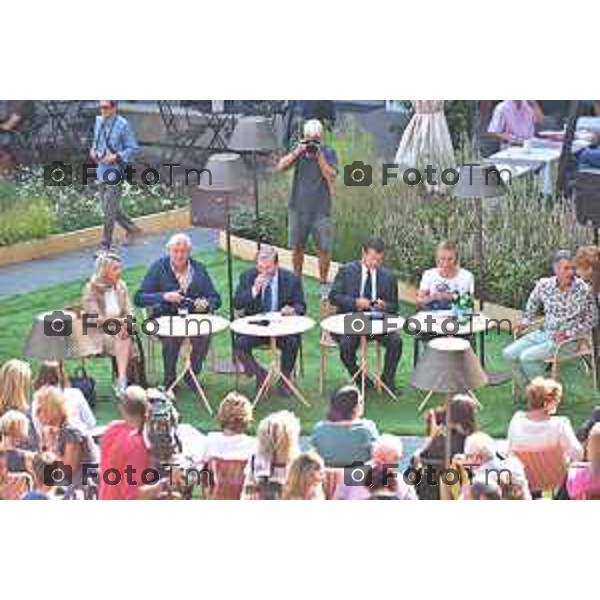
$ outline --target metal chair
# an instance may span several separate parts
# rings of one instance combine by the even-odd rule
[[[561,364],[570,360],[581,359],[584,365],[586,374],[591,373],[594,390],[597,386],[597,371],[595,350],[592,333],[590,333],[566,340],[557,344],[553,355],[544,361],[549,367],[552,379],[558,380],[559,369]],[[540,329],[543,323],[543,319],[537,319],[526,329],[519,334],[515,330],[513,333],[513,340],[515,341],[520,337],[535,330]],[[512,397],[515,398],[517,393],[517,386],[515,377],[513,375],[512,386]],[[574,341],[576,346],[573,351],[565,351]]]

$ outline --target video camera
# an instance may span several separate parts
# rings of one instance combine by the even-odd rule
[[[169,463],[174,455],[182,452],[182,446],[177,431],[179,420],[179,416],[174,404],[172,393],[165,391],[161,388],[152,388],[147,391],[150,409],[146,424],[146,436],[152,452],[159,464]]]

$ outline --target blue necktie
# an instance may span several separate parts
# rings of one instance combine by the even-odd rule
[[[263,290],[262,303],[262,308],[263,312],[270,312],[272,309],[272,291],[271,282],[270,280]]]

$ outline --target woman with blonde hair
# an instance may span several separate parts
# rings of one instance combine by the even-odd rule
[[[600,249],[595,246],[585,246],[578,249],[575,256],[575,266],[577,275],[588,282],[597,299],[600,294]]]
[[[555,445],[560,445],[567,461],[579,460],[583,459],[583,449],[575,434],[569,419],[563,416],[555,416],[562,398],[563,389],[560,383],[548,378],[535,377],[526,388],[526,394],[528,405],[528,411],[517,411],[510,422],[508,433],[508,452],[529,451],[546,448]]]
[[[115,390],[118,397],[122,397],[127,386],[127,370],[132,350],[132,325],[135,312],[129,296],[127,287],[121,277],[122,268],[120,256],[110,252],[104,252],[97,257],[94,274],[84,289],[82,302],[83,314],[88,315],[87,319],[89,324],[80,341],[81,346],[80,351],[82,356],[99,355],[109,355],[115,357],[117,368],[117,384]]]
[[[246,467],[242,497],[256,499],[277,499],[281,497],[287,477],[290,464],[299,453],[300,421],[294,414],[286,410],[282,410],[269,415],[260,422],[257,429],[257,451],[250,458]]]
[[[33,453],[23,450],[23,446],[26,446],[29,439],[29,435],[30,421],[26,415],[19,411],[11,409],[0,417],[0,449],[6,452],[8,468],[9,472],[17,472],[30,471]]]
[[[65,485],[68,489],[67,496],[72,497],[77,491],[83,489],[85,493],[89,489],[83,485],[84,481],[82,464],[99,464],[98,450],[90,435],[71,425],[68,421],[68,414],[63,391],[59,387],[45,386],[36,392],[34,398],[37,408],[37,415],[42,425],[42,451],[53,451],[72,473],[70,481],[65,481]],[[56,484],[61,483],[57,479]]]
[[[283,498],[287,500],[325,500],[323,488],[325,466],[321,457],[315,451],[310,451],[299,454],[293,461],[290,466],[287,479],[284,490]]]
[[[80,389],[71,386],[67,375],[61,362],[53,361],[45,361],[40,366],[32,388],[36,391],[45,386],[53,386],[62,389],[67,407],[68,419],[71,424],[85,431],[91,431],[96,425],[96,419],[88,403]],[[38,436],[41,431],[41,425],[39,421],[36,417],[36,408],[35,403],[32,406],[32,412],[33,420]]]
[[[25,413],[28,409],[32,375],[30,365],[23,361],[16,359],[10,359],[0,369],[0,416],[9,410],[13,409]]]

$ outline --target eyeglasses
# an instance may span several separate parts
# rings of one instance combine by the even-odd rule
[[[112,109],[113,107],[112,105],[108,104],[103,104],[99,105],[99,110],[103,111]]]

